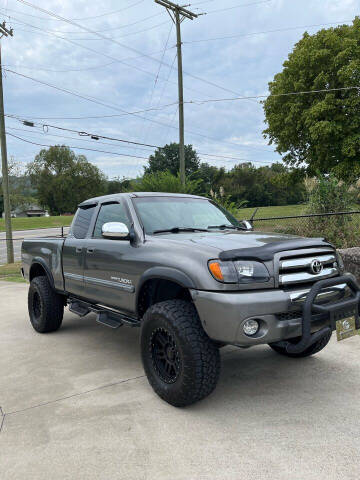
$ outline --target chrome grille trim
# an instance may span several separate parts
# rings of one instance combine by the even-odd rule
[[[349,294],[349,290],[346,284],[340,284],[330,288],[324,290],[319,293],[317,297],[317,300],[325,301],[332,300],[335,298],[341,298],[346,296]],[[292,302],[297,303],[303,303],[305,300],[311,288],[308,288],[303,290],[302,289],[289,292],[289,296]]]
[[[302,271],[300,272],[284,274],[279,276],[279,281],[280,285],[290,285],[304,283],[312,282],[328,278],[335,276],[338,272],[337,268],[324,268],[322,272],[316,275],[308,272]]]
[[[336,257],[332,253],[328,255],[317,255],[319,256],[314,255],[307,257],[294,258],[289,260],[282,260],[280,263],[280,269],[293,270],[301,268],[310,268],[311,264],[315,259],[320,261],[324,265],[330,264],[336,262]]]
[[[315,249],[307,250],[305,249],[300,252],[293,251],[285,252],[278,258],[278,285],[282,287],[300,287],[305,284],[312,284],[318,281],[336,276],[339,274],[336,254],[334,250]],[[321,263],[322,269],[318,274],[313,267],[314,262]]]

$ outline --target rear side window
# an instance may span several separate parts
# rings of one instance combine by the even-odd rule
[[[106,204],[102,206],[99,212],[95,226],[93,237],[96,238],[102,238],[102,227],[105,223],[112,222],[120,222],[125,224],[130,229],[130,221],[125,209],[124,205],[120,203],[114,203],[112,204]]]
[[[74,219],[72,227],[72,232],[75,238],[80,239],[84,239],[87,235],[92,217],[96,207],[95,205],[91,205],[91,206],[79,208]]]

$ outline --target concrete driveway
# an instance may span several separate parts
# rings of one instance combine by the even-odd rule
[[[359,479],[360,455],[360,338],[353,338],[338,344],[333,337],[329,348],[313,358],[294,360],[282,358],[265,346],[247,350],[228,348],[222,350],[222,375],[217,389],[213,395],[197,405],[184,409],[176,409],[161,401],[152,391],[143,375],[139,352],[139,330],[124,328],[114,331],[95,323],[93,315],[81,319],[67,312],[61,329],[55,334],[39,335],[33,331],[27,318],[26,305],[27,285],[0,283],[1,321],[0,348],[0,402],[3,416],[0,437],[0,476],[2,480],[19,479],[54,480],[75,479],[228,480],[249,479],[284,480]]]

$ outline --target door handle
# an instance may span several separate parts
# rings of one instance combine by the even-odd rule
[[[87,253],[91,254],[94,253],[95,249],[93,248],[88,248],[87,251]]]
[[[77,247],[76,249],[76,253],[81,253],[82,252],[82,248],[81,247]]]

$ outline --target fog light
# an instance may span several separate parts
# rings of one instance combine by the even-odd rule
[[[259,328],[259,324],[258,321],[251,319],[245,322],[243,326],[244,333],[249,336],[253,336],[254,335],[258,332]]]

